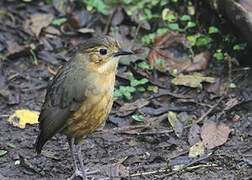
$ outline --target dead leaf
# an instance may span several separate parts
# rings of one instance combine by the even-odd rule
[[[115,113],[120,117],[125,116],[131,115],[129,114],[133,113],[136,109],[139,109],[143,107],[148,105],[150,102],[147,100],[142,98],[140,99],[139,99],[132,103],[126,103],[122,106],[120,108],[118,112]]]
[[[177,137],[181,137],[183,132],[183,127],[184,127],[180,120],[177,118],[177,114],[171,111],[169,111],[168,114],[168,120],[171,125],[172,126]]]
[[[190,128],[188,135],[188,141],[191,146],[195,144],[200,141],[200,128],[198,124],[194,123]]]
[[[50,26],[48,26],[47,28],[46,26],[45,32],[53,35],[60,35],[61,33],[59,30],[54,27]]]
[[[78,32],[85,34],[86,33],[95,33],[95,30],[90,28],[82,28],[78,29]]]
[[[15,56],[15,54],[17,54],[21,53],[25,51],[25,47],[24,46],[20,46],[17,42],[9,41],[7,42],[8,46],[7,50],[9,50],[3,55],[7,57],[7,58],[11,58],[12,55],[12,57]]]
[[[231,131],[229,127],[222,123],[221,122],[218,126],[214,121],[209,121],[205,123],[201,129],[201,137],[206,148],[207,147],[208,149],[212,149],[223,144],[227,141],[228,137],[228,136],[230,132]]]
[[[124,7],[125,11],[131,20],[132,21],[138,23],[136,24],[141,24],[141,27],[147,30],[150,30],[151,28],[151,27],[148,21],[145,19],[142,20],[141,16],[142,18],[144,15],[144,13],[142,9],[140,9],[136,11],[131,11],[131,6],[126,6]]]
[[[120,179],[123,178],[129,177],[129,168],[119,163],[113,163],[115,164],[111,164],[99,166],[94,167],[94,168],[99,169],[100,173],[105,176],[108,177],[109,177],[114,180]]]
[[[220,78],[216,78],[215,81],[215,83],[209,85],[206,90],[208,91],[206,92],[214,93],[215,94],[219,94],[220,90],[220,85],[221,83]]]
[[[37,124],[38,122],[39,112],[35,111],[25,110],[27,109],[23,109],[19,110],[16,110],[15,113],[10,116],[9,117],[8,121],[14,126],[21,128],[25,128],[25,126],[27,123],[30,124]]]
[[[203,52],[199,54],[194,57],[192,62],[191,63],[191,64],[186,67],[185,66],[185,71],[188,72],[197,71],[206,69],[208,63],[209,57],[210,57],[208,52]]]
[[[78,10],[70,9],[68,10],[66,14],[67,18],[67,24],[73,29],[78,29],[84,27],[88,28],[89,26],[90,28],[90,23],[92,22],[92,18],[93,18],[92,14],[83,8]]]
[[[123,7],[122,9],[122,7],[118,7],[114,9],[114,12],[111,12],[114,14],[111,21],[111,25],[114,26],[120,25],[124,19]]]
[[[191,147],[190,148],[189,153],[189,157],[193,157],[192,158],[203,155],[204,153],[205,155],[205,147],[203,142],[201,141],[195,144]]]
[[[176,85],[182,85],[195,88],[198,87],[196,88],[201,88],[202,86],[202,84],[200,83],[205,82],[214,83],[215,81],[216,80],[212,77],[205,77],[200,73],[194,73],[191,75],[185,75],[181,74],[175,78],[174,79],[173,78],[171,82]]]
[[[54,17],[53,15],[49,14],[36,13],[31,15],[31,19],[25,22],[26,26],[25,24],[26,27],[30,25],[31,22],[31,26],[30,26],[32,31],[36,36],[38,38],[42,28],[47,27],[52,21]]]
[[[190,43],[185,37],[185,36],[180,34],[169,31],[168,31],[156,38],[148,55],[148,57],[150,65],[151,65],[157,69],[162,72],[166,72],[169,71],[171,75],[172,74],[173,74],[175,70],[180,71],[182,71],[189,67],[192,63],[185,50],[186,49],[185,47]],[[158,63],[158,61],[162,60],[162,63]]]

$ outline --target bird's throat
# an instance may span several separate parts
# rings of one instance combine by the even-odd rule
[[[109,74],[113,72],[116,72],[117,67],[119,59],[120,58],[115,58],[111,59],[103,64],[98,68],[98,72],[104,74]]]

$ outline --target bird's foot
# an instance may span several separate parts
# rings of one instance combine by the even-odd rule
[[[89,171],[87,170],[89,169],[85,169],[85,177],[82,172],[83,171],[81,171],[77,169],[76,169],[72,176],[67,179],[68,180],[74,180],[74,178],[79,176],[80,177],[84,180],[88,180],[88,176],[86,175],[91,175],[96,173],[100,171],[99,170]],[[95,178],[91,177],[90,176],[91,180],[95,180],[93,179]]]

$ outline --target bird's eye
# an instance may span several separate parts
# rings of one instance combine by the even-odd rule
[[[107,49],[100,49],[99,52],[101,55],[106,55],[107,53]]]

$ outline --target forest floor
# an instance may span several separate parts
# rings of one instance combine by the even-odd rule
[[[85,164],[90,170],[99,169],[99,173],[92,175],[97,179],[108,177],[112,179],[246,179],[252,178],[252,88],[252,70],[235,65],[230,69],[230,62],[209,62],[207,69],[202,70],[205,77],[214,77],[215,83],[204,83],[198,88],[176,85],[170,81],[175,77],[158,70],[140,68],[147,56],[138,55],[132,63],[120,63],[118,70],[116,86],[118,97],[114,102],[113,107],[104,127],[85,137],[82,149]],[[35,153],[34,144],[39,131],[38,124],[32,125],[28,124],[23,129],[12,125],[8,120],[10,115],[17,110],[25,109],[39,112],[43,103],[48,83],[53,77],[58,68],[66,62],[74,53],[65,53],[71,48],[89,38],[91,34],[76,32],[63,34],[59,29],[53,30],[43,29],[51,24],[44,24],[46,20],[41,20],[41,28],[36,27],[32,30],[25,26],[40,20],[41,14],[54,16],[56,11],[52,6],[41,3],[11,3],[11,1],[0,1],[0,49],[0,110],[0,179],[66,179],[72,175],[73,171],[71,156],[66,137],[57,135],[47,142],[44,147],[41,156]],[[120,91],[120,86],[137,88],[139,90],[126,94]],[[203,147],[196,150],[199,154],[192,158],[192,147],[197,143]],[[85,29],[86,31],[103,29],[97,21],[95,26],[90,25],[90,29]],[[92,15],[85,11],[85,22]],[[230,78],[236,87],[230,88]],[[133,80],[128,78],[129,70],[133,76]],[[121,41],[129,42],[125,35]],[[134,86],[134,81],[139,84]],[[35,17],[35,13],[41,13]]]

